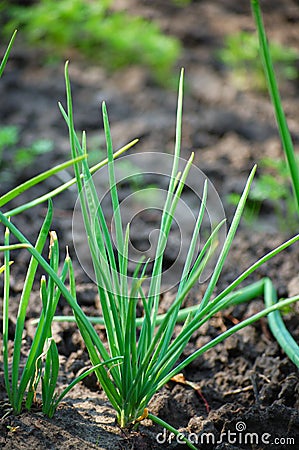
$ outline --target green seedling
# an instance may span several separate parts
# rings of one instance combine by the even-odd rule
[[[13,163],[17,170],[22,170],[32,164],[37,157],[53,150],[53,142],[45,139],[40,139],[42,140],[34,141],[30,147],[22,148],[18,148],[14,156],[14,161]]]
[[[212,232],[200,254],[196,258],[194,252],[205,210],[207,191],[206,186],[196,225],[175,299],[165,316],[158,316],[158,309],[161,284],[163,255],[171,226],[175,209],[185,183],[192,161],[192,154],[182,173],[176,171],[180,150],[183,85],[183,76],[181,76],[178,101],[176,143],[172,170],[168,192],[161,220],[160,232],[148,292],[144,291],[143,286],[146,263],[142,266],[142,260],[137,266],[130,286],[128,280],[128,245],[130,225],[124,226],[120,213],[114,169],[112,143],[106,107],[103,103],[103,117],[107,146],[111,201],[114,210],[116,241],[118,252],[116,259],[114,255],[111,238],[92,178],[85,160],[75,165],[78,191],[89,245],[97,281],[103,316],[97,320],[105,325],[108,341],[109,351],[102,349],[101,358],[114,357],[123,357],[122,362],[111,370],[108,378],[106,370],[95,372],[117,414],[119,425],[124,427],[136,424],[146,416],[159,423],[159,419],[148,413],[147,409],[152,396],[168,381],[199,355],[242,327],[252,323],[256,318],[276,309],[279,303],[270,306],[265,310],[222,334],[184,360],[180,361],[183,352],[193,333],[217,312],[230,305],[249,300],[273,287],[271,282],[266,280],[261,283],[236,291],[237,286],[261,265],[284,248],[298,240],[299,236],[296,236],[258,261],[238,277],[229,287],[212,299],[212,296],[236,232],[255,172],[255,167],[251,173],[237,208],[223,248],[220,253],[213,273],[205,294],[199,305],[188,309],[180,309],[183,301],[200,276],[216,245],[217,234],[223,223],[219,224]],[[71,90],[66,64],[67,112],[60,106],[63,115],[68,125],[73,158],[86,153],[86,141],[84,134],[81,145],[74,131]],[[183,320],[182,330],[177,336],[173,335],[175,326],[178,320]],[[143,318],[136,318],[137,301],[143,304]],[[94,344],[86,343],[92,361]],[[297,355],[293,348],[289,353],[298,365]],[[81,319],[75,314],[78,325],[82,328]],[[141,327],[138,336],[135,327]],[[281,304],[291,300],[283,300]]]
[[[8,147],[16,145],[19,139],[18,127],[14,126],[6,126],[0,128],[0,157],[2,161],[2,158],[3,152],[6,147]]]
[[[190,4],[192,0],[172,0],[175,5],[180,7],[184,7],[189,5]]]
[[[233,81],[241,88],[252,88],[264,91],[268,90],[263,71],[263,67],[259,57],[259,42],[257,36],[253,33],[242,31],[238,33],[227,35],[224,40],[224,48],[218,51],[218,56],[223,63],[231,70]],[[294,49],[286,47],[276,43],[271,43],[269,49],[278,74],[281,80],[292,80],[298,78],[298,71],[295,64],[298,59],[298,54]]]
[[[71,49],[86,57],[91,61],[99,64],[109,70],[114,70],[133,65],[143,65],[150,68],[155,78],[161,83],[167,84],[172,75],[172,68],[180,53],[180,44],[178,40],[162,33],[156,24],[140,17],[130,15],[124,11],[115,11],[112,0],[86,2],[85,0],[66,0],[59,2],[52,0],[43,0],[30,6],[10,5],[7,9],[10,19],[6,27],[9,33],[12,28],[20,28],[29,43],[44,48],[51,57],[65,56]]]
[[[19,128],[16,126],[6,126],[1,128],[0,129],[0,166],[1,178],[3,182],[8,182],[12,180],[23,170],[34,163],[35,159],[42,154],[52,151],[53,147],[52,141],[44,139],[34,141],[31,146],[25,147],[20,147],[19,144],[20,137]]]
[[[273,105],[280,138],[286,161],[287,167],[287,171],[293,190],[294,201],[293,203],[287,193],[286,188],[282,185],[281,193],[287,200],[287,217],[293,217],[294,207],[298,216],[299,214],[299,166],[287,122],[279,92],[278,85],[273,65],[273,57],[270,50],[261,13],[260,5],[258,0],[251,0],[252,9],[257,29],[259,44],[259,51],[266,81],[271,100]],[[266,185],[267,179],[269,183],[268,191],[273,196],[279,198],[278,187],[272,177],[263,178],[259,190],[259,184],[257,183],[258,195],[263,195],[261,191],[265,191],[267,189]],[[285,178],[285,170],[282,163],[278,162],[275,168],[276,163],[273,161],[273,168],[277,169],[279,175]]]
[[[260,166],[263,172],[255,181],[252,187],[244,213],[244,219],[250,226],[257,221],[262,208],[265,201],[270,202],[273,207],[278,226],[281,231],[290,233],[298,228],[297,207],[293,197],[289,178],[289,171],[284,159],[279,159],[265,158],[261,160]],[[240,198],[240,194],[233,193],[228,196],[228,200],[231,204],[236,205]]]

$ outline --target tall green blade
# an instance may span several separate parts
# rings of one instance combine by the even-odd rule
[[[209,301],[213,291],[216,285],[220,275],[232,243],[242,215],[249,192],[252,181],[256,171],[256,166],[254,166],[249,176],[245,187],[239,202],[232,221],[227,237],[218,259],[210,281],[203,298],[200,306],[198,310],[198,313],[206,306]]]
[[[0,207],[4,206],[7,203],[32,187],[38,184],[57,173],[60,171],[64,170],[72,165],[77,162],[81,161],[85,156],[81,156],[73,160],[71,160],[56,166],[38,175],[23,183],[6,193],[0,197]],[[9,213],[6,214],[9,215]]]
[[[295,156],[294,148],[281,100],[271,57],[264,26],[259,1],[257,0],[251,0],[252,9],[256,24],[260,43],[260,51],[271,99],[274,107],[276,119],[282,144],[290,172],[294,194],[297,206],[298,213],[299,215],[299,168]]]
[[[9,317],[9,308],[10,286],[10,253],[8,248],[4,252],[4,268],[5,266],[4,275],[4,282],[3,305],[3,365],[5,386],[8,397],[12,403],[13,399],[10,385],[9,376],[9,366],[8,357],[9,353],[8,346],[8,337],[9,329],[8,331]],[[6,227],[4,242],[5,246],[9,246],[9,231]]]
[[[154,263],[148,297],[148,303],[151,311],[157,311],[160,294],[160,289],[162,274],[162,265],[166,234],[165,235],[166,227],[165,221],[166,222],[169,214],[169,210],[177,182],[178,169],[180,153],[181,143],[182,116],[183,106],[183,93],[184,71],[183,68],[180,75],[177,105],[176,134],[175,141],[175,150],[173,159],[172,172],[171,171],[169,186],[165,203],[162,214],[161,225],[156,252],[156,255]]]
[[[11,49],[17,33],[17,30],[15,30],[11,38],[7,48],[0,65],[0,79],[2,75],[6,65]]]
[[[20,404],[19,393],[17,393],[18,389],[19,367],[20,363],[21,351],[22,336],[24,328],[25,318],[29,300],[33,284],[36,271],[39,263],[32,257],[28,268],[20,301],[16,325],[14,343],[14,348],[12,368],[12,385],[14,404]],[[35,251],[41,253],[44,247],[48,234],[52,220],[52,213],[53,211],[51,202],[49,205],[47,214],[36,242]]]

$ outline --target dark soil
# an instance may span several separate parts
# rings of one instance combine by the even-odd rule
[[[235,31],[255,29],[248,2],[237,2],[232,0],[194,1],[185,8],[177,8],[173,2],[131,0],[126,3],[131,10],[157,20],[165,31],[180,38],[185,49],[177,67],[184,66],[186,71],[182,156],[186,158],[195,151],[195,163],[213,182],[222,200],[229,222],[234,209],[225,201],[229,193],[242,191],[251,167],[263,157],[281,157],[282,153],[268,96],[264,93],[238,88],[233,84],[229,72],[217,61],[216,52],[222,44],[224,35]],[[202,449],[271,449],[297,448],[299,443],[299,382],[297,369],[280,348],[271,334],[266,319],[245,329],[200,357],[184,371],[185,379],[195,384],[199,390],[172,381],[156,395],[149,406],[149,410],[185,433]],[[90,145],[103,147],[103,136],[99,105],[104,99],[108,106],[115,149],[136,137],[140,138],[137,151],[173,153],[176,93],[156,86],[147,70],[137,67],[130,67],[112,75],[99,66],[95,67],[73,59],[70,65],[76,125],[78,130],[86,129]],[[2,369],[0,369],[0,418],[6,416],[0,422],[0,447],[4,449],[122,449],[185,448],[180,442],[146,419],[135,432],[123,431],[116,425],[114,412],[94,377],[90,376],[70,393],[51,420],[45,417],[39,409],[16,416],[8,415]],[[65,102],[63,65],[42,65],[39,53],[23,46],[20,35],[0,85],[1,104],[0,111],[0,125],[15,124],[21,127],[21,143],[25,146],[40,138],[48,138],[54,142],[54,151],[39,158],[35,163],[0,186],[1,195],[12,185],[69,158],[69,145],[66,127],[57,108],[57,100]],[[289,237],[295,230],[280,231],[273,205],[269,201],[262,208],[260,217],[249,227],[243,222],[237,235],[217,289],[221,290],[253,262]],[[88,315],[99,315],[96,287],[81,269],[73,247],[72,220],[77,191],[71,190],[54,200],[55,214],[53,228],[57,230],[62,250],[68,244],[75,264],[78,284],[78,300]],[[264,0],[262,5],[270,38],[299,50],[299,3],[294,0],[276,1]],[[53,330],[61,357],[60,389],[68,384],[89,362],[82,340],[74,324],[54,323]],[[272,279],[280,297],[298,294],[298,246],[293,246],[270,261],[247,280],[246,285],[267,275]],[[262,308],[262,299],[257,299],[251,303],[228,310],[214,318],[194,336],[185,350],[184,357],[230,326]],[[295,145],[299,142],[298,121],[299,79],[282,83],[282,95]],[[12,339],[20,292],[28,256],[25,250],[16,253],[14,259],[10,321]],[[27,237],[34,241],[45,212],[43,205],[14,219]],[[34,331],[31,319],[39,315],[40,303],[37,283],[28,311],[24,341],[24,357]],[[132,239],[140,250],[157,217],[145,215],[137,220]],[[283,318],[295,339],[299,339],[297,307]],[[169,266],[175,259],[178,234],[174,227],[174,236],[166,256]],[[205,284],[198,287],[186,301],[186,306],[200,301]],[[161,299],[161,311],[167,310],[173,295],[165,290]],[[65,301],[58,305],[58,314],[71,313]],[[46,181],[43,188],[46,192],[62,180]],[[76,246],[85,246],[84,236],[77,230]],[[120,192],[123,198],[131,191],[125,184]],[[161,186],[161,181],[154,177],[151,181]],[[158,160],[154,169],[161,170]],[[42,192],[40,186],[32,195]]]

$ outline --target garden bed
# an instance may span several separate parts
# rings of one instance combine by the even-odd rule
[[[224,33],[254,28],[250,8],[229,0],[193,2],[183,9],[166,2],[127,2],[133,10],[157,19],[166,31],[179,37],[183,41],[184,51],[178,66],[184,66],[186,71],[186,89],[184,103],[182,156],[188,158],[191,152],[195,151],[195,163],[213,182],[223,203],[229,223],[234,209],[226,200],[231,192],[241,193],[251,167],[265,157],[281,157],[282,153],[268,94],[234,87],[228,72],[216,58],[216,50],[222,45]],[[191,433],[203,449],[234,449],[295,448],[299,441],[299,389],[298,370],[282,351],[270,333],[266,319],[246,328],[202,356],[185,369],[184,377],[198,389],[172,381],[155,395],[149,410],[187,434]],[[107,102],[115,149],[137,137],[141,139],[134,151],[173,152],[176,93],[156,86],[147,70],[137,67],[131,67],[109,76],[102,67],[71,59],[70,70],[73,93],[76,129],[85,129],[91,146],[104,146],[100,106],[102,99]],[[101,449],[122,449],[185,448],[172,437],[164,436],[162,428],[144,420],[136,431],[122,430],[115,424],[114,413],[94,376],[90,376],[72,390],[50,421],[38,409],[15,416],[7,415],[0,423],[0,447],[4,449]],[[18,182],[69,158],[69,144],[67,130],[57,106],[57,100],[66,103],[62,64],[43,66],[36,52],[23,46],[21,37],[16,43],[0,85],[1,98],[0,125],[19,125],[21,143],[25,146],[40,138],[53,140],[55,150],[40,157],[30,166],[0,187],[2,195],[11,183]],[[279,229],[273,205],[269,202],[263,205],[261,213],[250,226],[242,222],[217,289],[221,290],[253,262],[297,231]],[[96,287],[81,269],[72,244],[72,216],[77,192],[71,190],[54,199],[54,228],[57,232],[62,250],[68,244],[74,262],[78,285],[78,301],[88,315],[99,315],[99,308]],[[60,387],[65,386],[89,364],[82,340],[74,324],[55,323],[53,329],[61,360]],[[299,15],[298,2],[290,0],[283,2],[264,1],[262,5],[270,38],[299,49],[298,27]],[[280,298],[298,294],[298,245],[294,245],[271,260],[247,280],[246,284],[266,276],[272,279]],[[263,307],[261,298],[221,313],[193,337],[185,350],[185,356],[217,334]],[[28,258],[26,249],[14,254],[10,319],[10,331],[13,336],[19,296]],[[299,142],[298,119],[299,79],[282,84],[282,95],[295,145]],[[31,241],[35,239],[45,213],[45,207],[38,207],[14,219]],[[29,308],[24,339],[24,357],[34,332],[31,320],[40,313],[38,284]],[[299,339],[297,306],[284,315],[285,323],[295,339]],[[5,402],[3,374],[0,368],[0,418],[10,409]],[[185,302],[188,306],[200,301],[204,286],[200,285]],[[146,218],[134,229],[136,241],[142,240],[147,224]],[[162,295],[160,309],[166,312],[172,298],[171,291]],[[63,299],[58,306],[58,314],[71,313],[67,304]],[[53,179],[44,183],[45,192],[53,187]],[[245,441],[245,432],[251,433],[252,442]],[[170,248],[168,258],[172,262],[174,250]],[[98,331],[105,337],[102,327],[97,324]]]

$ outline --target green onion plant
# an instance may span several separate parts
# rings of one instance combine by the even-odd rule
[[[292,191],[289,169],[284,157],[280,158],[274,158],[266,157],[260,159],[259,167],[263,169],[262,173],[255,181],[250,192],[248,200],[243,214],[243,218],[246,224],[251,227],[258,218],[264,201],[270,202],[277,221],[278,229],[284,233],[296,232],[298,228],[298,207]],[[240,194],[233,192],[227,196],[227,200],[231,205],[236,205],[240,198]],[[299,160],[297,155],[296,159],[298,166]]]
[[[53,318],[60,295],[60,291],[54,286],[53,280],[49,279],[47,284],[45,277],[41,278],[41,286],[40,290],[42,309],[34,337],[30,347],[29,353],[24,364],[21,359],[22,345],[22,339],[27,309],[38,264],[32,256],[29,264],[20,300],[15,330],[13,353],[10,375],[8,341],[8,322],[10,291],[10,266],[12,262],[10,256],[10,251],[22,247],[26,248],[30,244],[23,244],[9,245],[10,230],[6,228],[4,245],[0,250],[4,251],[4,287],[3,320],[3,356],[5,385],[12,408],[15,413],[20,413],[24,399],[26,408],[30,409],[36,397],[37,385],[41,379],[42,385],[42,410],[51,417],[55,398],[54,392],[58,375],[59,365],[59,360],[57,348],[51,333],[51,327]],[[50,204],[46,217],[40,231],[35,248],[41,254],[49,232],[52,218],[52,205]],[[50,265],[57,273],[59,260],[59,251],[56,235],[52,232],[51,245]],[[66,262],[61,274],[61,280],[65,280],[67,273],[67,267]],[[45,359],[43,371],[43,359]]]
[[[232,81],[238,88],[243,89],[251,88],[263,93],[267,91],[267,84],[264,76],[262,63],[259,58],[259,42],[257,37],[254,32],[242,31],[226,35],[224,39],[224,47],[217,52],[217,55],[220,60],[229,70],[232,76]],[[298,76],[298,72],[296,68],[296,61],[298,58],[298,53],[293,49],[271,41],[270,46],[270,52],[276,67],[276,72],[281,81],[288,80],[295,80]]]
[[[148,290],[143,287],[147,262],[137,264],[130,286],[128,280],[128,248],[130,225],[122,223],[114,167],[112,141],[106,105],[102,103],[102,110],[107,148],[110,191],[115,221],[117,259],[114,254],[112,240],[90,171],[85,158],[74,165],[83,218],[97,282],[103,317],[92,320],[104,324],[107,334],[109,351],[103,348],[100,354],[101,360],[110,357],[122,357],[121,362],[113,367],[108,374],[106,370],[96,371],[97,376],[117,414],[117,418],[121,427],[132,426],[147,416],[158,423],[162,421],[147,411],[150,401],[154,394],[166,383],[197,357],[238,330],[281,306],[298,300],[299,296],[274,304],[274,289],[271,281],[266,279],[242,289],[236,290],[240,283],[265,262],[299,239],[298,235],[278,247],[251,266],[223,291],[213,298],[214,291],[235,235],[256,169],[252,169],[238,205],[225,242],[218,259],[204,296],[198,305],[185,309],[180,308],[190,290],[195,284],[210,258],[217,243],[217,234],[224,222],[218,223],[197,257],[195,251],[205,210],[208,192],[205,186],[196,224],[175,299],[166,314],[159,316],[158,311],[161,286],[163,257],[176,206],[180,197],[192,163],[192,154],[182,172],[177,171],[180,152],[183,93],[183,72],[182,70],[179,86],[175,151],[169,185],[161,220],[160,232]],[[269,307],[221,334],[185,359],[182,354],[193,333],[219,311],[229,306],[252,299],[263,293]],[[80,144],[74,127],[71,90],[67,62],[65,70],[67,101],[67,111],[60,105],[62,113],[68,125],[73,159],[87,154],[85,134]],[[298,365],[298,354],[295,348],[289,346],[286,350],[294,362]],[[179,320],[183,322],[182,330],[174,336],[175,325]],[[137,318],[137,306],[139,300],[143,307],[143,317]],[[89,353],[93,359],[94,344],[86,342]],[[81,320],[75,315],[78,325],[83,329]]]

